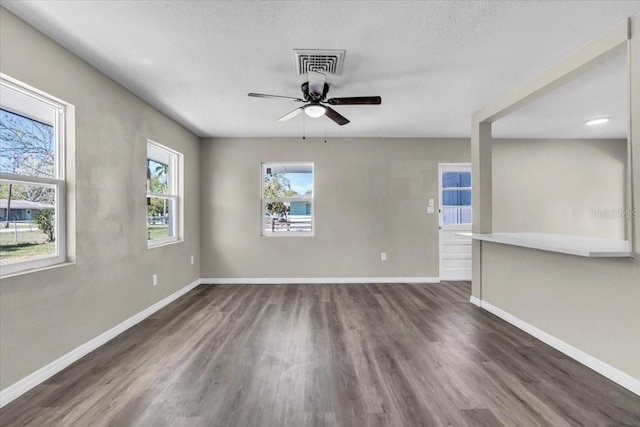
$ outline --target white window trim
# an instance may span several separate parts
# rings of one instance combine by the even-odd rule
[[[159,247],[174,243],[182,242],[182,199],[181,195],[182,165],[183,163],[182,154],[151,139],[147,139],[147,148],[152,147],[165,153],[168,155],[168,164],[170,172],[168,176],[168,193],[157,193],[146,191],[146,197],[159,198],[171,200],[173,207],[172,222],[173,236],[151,240],[147,240],[147,245],[148,249]],[[145,210],[145,223],[147,220],[147,210]],[[147,158],[155,159],[147,154]],[[162,159],[157,159],[157,161],[165,161]]]
[[[315,166],[314,162],[302,161],[292,161],[290,162],[276,161],[261,162],[260,179],[260,199],[261,203],[260,214],[260,233],[261,237],[273,238],[294,237],[315,237],[316,226],[315,221]],[[282,165],[311,165],[312,180],[311,183],[313,189],[311,198],[282,198],[264,199],[264,175],[266,166],[279,166]],[[307,233],[281,231],[277,233],[265,233],[265,204],[268,202],[310,202],[311,206],[311,232]]]
[[[36,257],[26,260],[2,265],[0,277],[4,277],[17,274],[28,273],[33,270],[65,263],[67,259],[66,240],[67,236],[66,221],[66,208],[67,204],[66,195],[65,165],[66,143],[66,111],[69,106],[61,101],[43,92],[28,86],[0,72],[0,85],[5,87],[23,96],[45,104],[56,112],[53,118],[55,159],[54,172],[55,178],[36,177],[4,173],[0,174],[0,180],[5,183],[21,185],[34,185],[55,188],[55,255]],[[10,111],[11,105],[1,105]],[[21,114],[30,117],[24,111],[20,110]]]

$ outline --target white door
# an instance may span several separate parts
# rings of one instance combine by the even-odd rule
[[[455,235],[461,232],[471,232],[472,211],[471,204],[471,164],[439,164],[439,223],[440,227],[439,236],[440,271],[439,275],[441,280],[471,280],[472,256],[471,238]]]

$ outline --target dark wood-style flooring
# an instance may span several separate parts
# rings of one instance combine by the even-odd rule
[[[318,285],[202,285],[0,410],[0,425],[6,426],[332,426],[640,426],[640,398],[503,321],[469,304],[470,285],[461,281],[438,284]]]

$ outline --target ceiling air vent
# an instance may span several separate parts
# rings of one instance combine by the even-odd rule
[[[346,50],[331,50],[309,49],[293,49],[296,71],[297,75],[302,75],[306,74],[310,71],[316,71],[326,74],[341,75]]]

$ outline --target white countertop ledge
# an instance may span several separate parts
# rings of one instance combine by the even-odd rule
[[[464,236],[477,240],[510,245],[586,257],[633,257],[633,253],[629,241],[621,240],[574,236],[539,233],[495,233],[489,234],[467,233],[456,233],[457,235]]]

